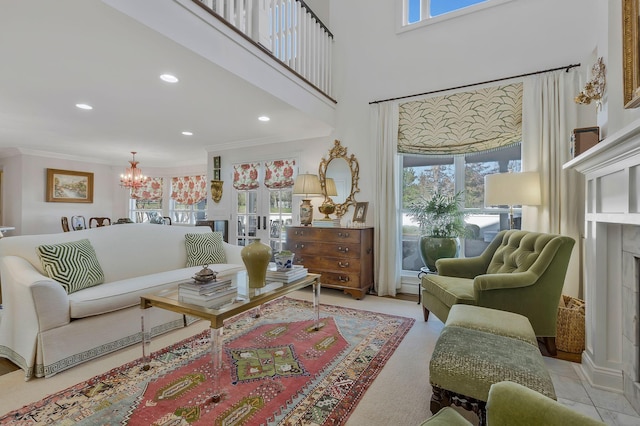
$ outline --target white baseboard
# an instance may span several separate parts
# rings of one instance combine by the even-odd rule
[[[597,366],[590,357],[586,350],[582,355],[581,370],[587,380],[592,387],[618,393],[623,393],[624,384],[622,371],[614,369],[606,368]]]

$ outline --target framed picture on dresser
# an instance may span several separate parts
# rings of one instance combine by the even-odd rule
[[[357,202],[355,205],[354,215],[352,221],[354,223],[358,222],[362,223],[366,222],[366,218],[368,207],[369,202]]]

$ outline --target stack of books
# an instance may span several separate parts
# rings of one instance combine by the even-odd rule
[[[313,220],[312,222],[312,226],[317,227],[326,227],[337,228],[341,227],[340,218],[335,218],[337,219],[321,219]]]
[[[233,285],[231,279],[217,280],[202,284],[194,282],[187,282],[179,284],[178,289],[178,297],[179,301],[209,308],[217,308],[233,301],[237,295],[237,286]]]
[[[270,263],[267,271],[266,278],[267,282],[282,282],[286,284],[297,280],[303,278],[308,274],[308,270],[301,265],[293,265],[293,267],[287,270],[283,271],[278,271],[274,263]]]

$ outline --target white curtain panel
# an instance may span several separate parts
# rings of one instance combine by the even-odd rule
[[[397,151],[399,110],[396,102],[391,101],[372,105],[371,112],[372,133],[376,139],[376,160],[375,205],[378,206],[375,217],[374,259],[375,277],[375,288],[379,296],[395,296],[401,284],[400,257],[402,251],[401,238],[398,232],[398,223],[399,193],[397,185],[398,155]]]
[[[564,293],[576,297],[581,296],[581,248],[584,225],[584,177],[573,170],[563,170],[563,164],[570,160],[570,139],[572,130],[577,127],[578,106],[573,100],[579,91],[577,70],[571,69],[534,75],[526,78],[523,95],[523,122],[522,171],[539,171],[541,178],[542,202],[541,206],[523,206],[522,229],[539,232],[556,233],[572,237],[576,240],[565,282]]]

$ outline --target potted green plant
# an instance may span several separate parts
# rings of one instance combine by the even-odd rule
[[[423,261],[430,271],[436,272],[435,263],[436,259],[458,257],[460,246],[459,238],[466,235],[466,231],[464,219],[465,213],[461,205],[462,201],[462,191],[452,195],[447,195],[437,190],[430,198],[413,203],[409,207],[409,216],[415,219],[420,228],[419,251]]]

